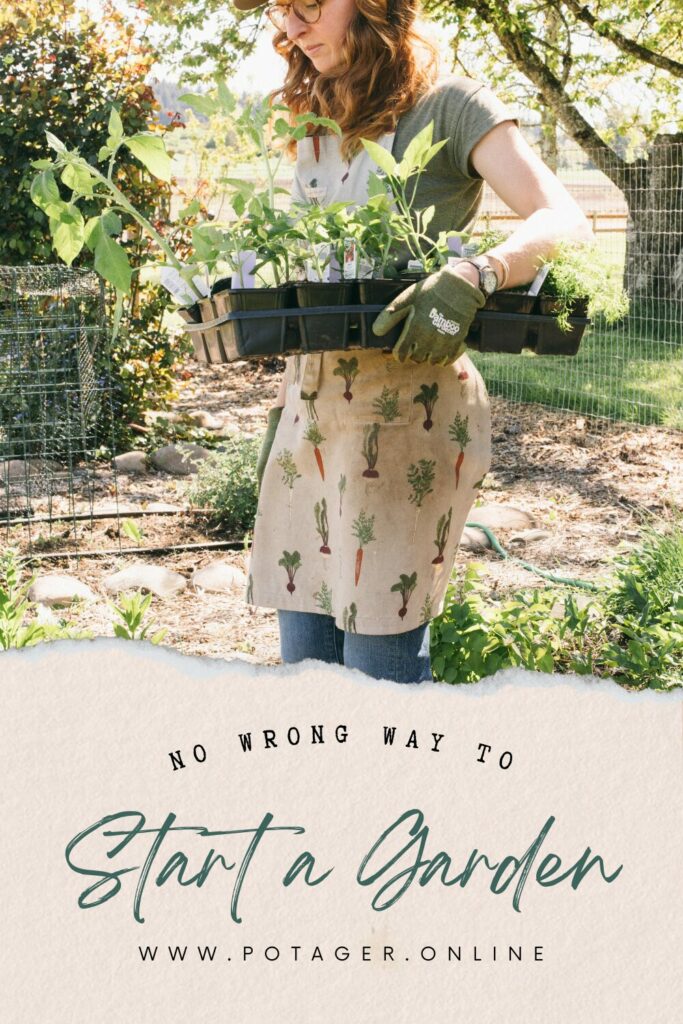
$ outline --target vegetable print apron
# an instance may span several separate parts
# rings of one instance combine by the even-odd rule
[[[246,601],[254,605],[331,615],[342,630],[371,635],[398,634],[415,628],[440,613],[463,526],[491,461],[489,401],[482,378],[466,354],[448,367],[398,362],[381,350],[310,353],[288,357],[285,372],[286,402],[262,481],[254,532]],[[363,149],[349,165],[342,159],[337,135],[303,139],[298,145],[294,198],[327,204],[341,200],[366,201],[368,173],[376,167]],[[389,150],[394,137],[392,132],[378,141]]]

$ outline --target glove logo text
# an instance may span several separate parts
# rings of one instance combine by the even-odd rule
[[[457,335],[460,330],[460,324],[456,321],[445,318],[436,308],[432,308],[429,317],[437,331],[442,334],[446,333],[453,336]]]

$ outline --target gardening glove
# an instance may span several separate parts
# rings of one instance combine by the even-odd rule
[[[256,473],[259,489],[260,490],[264,473],[282,414],[283,408],[278,406],[270,409],[267,418],[267,425],[265,435],[258,456],[256,466]]]
[[[460,357],[465,349],[465,340],[476,312],[485,304],[485,294],[456,272],[455,268],[445,266],[425,279],[415,283],[399,294],[379,315],[372,325],[375,335],[382,336],[404,319],[405,325],[392,351],[394,358],[401,362],[410,359],[415,363],[429,362],[434,365],[447,365]]]

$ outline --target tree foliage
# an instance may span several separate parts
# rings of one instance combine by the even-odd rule
[[[680,0],[622,0],[591,0],[585,5],[578,0],[539,0],[535,4],[514,0],[425,0],[425,8],[431,16],[455,29],[454,60],[469,72],[468,55],[500,93],[523,92],[525,105],[550,110],[567,133],[592,154],[612,151],[617,137],[637,129],[644,150],[660,131],[680,128],[683,67],[683,20],[680,16]]]
[[[146,0],[145,8],[161,31],[161,45],[166,59],[174,59],[182,70],[184,80],[194,81],[205,77],[207,71],[226,77],[236,70],[242,58],[252,52],[262,17],[261,10],[244,14],[237,11],[228,0]]]
[[[0,235],[0,264],[50,261],[51,249],[47,218],[31,201],[29,187],[35,173],[31,162],[46,155],[46,129],[60,138],[68,148],[77,148],[94,160],[107,137],[111,105],[119,109],[126,132],[145,130],[157,111],[153,91],[145,81],[154,60],[154,52],[136,40],[136,29],[107,1],[102,18],[97,24],[71,0],[5,0],[0,6],[0,207],[3,212],[3,229]],[[134,185],[137,203],[152,212],[168,194],[168,186],[154,182],[141,173],[141,165],[131,156],[121,171]]]

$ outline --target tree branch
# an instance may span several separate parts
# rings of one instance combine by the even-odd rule
[[[623,191],[627,186],[635,165],[627,165],[602,138],[571,101],[559,80],[532,46],[507,3],[496,0],[466,0],[467,6],[471,7],[485,23],[492,28],[504,49],[516,66],[532,83],[537,89],[544,102],[567,132],[584,150],[602,171]],[[452,0],[454,6],[462,8],[463,0]]]
[[[583,6],[576,0],[562,0],[576,18],[590,27],[597,35],[610,41],[623,52],[653,66],[668,72],[676,77],[683,77],[683,63],[656,52],[624,35],[607,21],[602,21],[590,12],[587,6]]]

